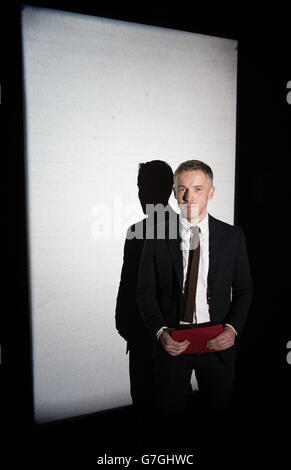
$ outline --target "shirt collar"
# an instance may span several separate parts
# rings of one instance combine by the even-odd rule
[[[182,229],[189,231],[191,228],[191,226],[198,226],[202,232],[207,226],[208,224],[209,215],[208,217],[208,212],[207,212],[205,217],[197,224],[193,224],[189,223],[187,219],[183,217],[179,214],[179,218]]]

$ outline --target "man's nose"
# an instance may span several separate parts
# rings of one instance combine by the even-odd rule
[[[187,192],[186,190],[183,196],[183,200],[186,202],[191,202],[189,203],[193,202],[191,199],[190,193],[188,189]]]

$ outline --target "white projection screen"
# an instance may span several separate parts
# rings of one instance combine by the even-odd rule
[[[115,308],[122,264],[125,235],[129,225],[145,217],[140,206],[137,189],[138,163],[158,159],[168,162],[174,171],[180,162],[193,158],[205,161],[213,168],[216,193],[209,206],[211,215],[233,224],[235,161],[237,55],[237,42],[233,40],[50,9],[24,6],[22,12],[23,63],[26,137],[26,172],[29,268],[35,422],[43,423],[131,404],[126,344],[115,329]],[[171,196],[170,204],[178,212],[175,199]]]

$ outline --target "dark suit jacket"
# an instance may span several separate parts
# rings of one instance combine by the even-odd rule
[[[209,307],[211,324],[228,323],[234,327],[239,335],[242,330],[246,320],[251,301],[253,287],[249,265],[245,240],[243,231],[239,228],[220,221],[209,215],[209,271],[208,275]],[[180,307],[183,278],[183,265],[182,252],[180,248],[181,239],[177,230],[177,237],[172,239],[168,236],[164,239],[151,239],[145,240],[139,270],[137,288],[137,300],[142,318],[154,338],[161,327],[178,327],[180,319]],[[226,358],[234,347],[222,352],[222,356]]]

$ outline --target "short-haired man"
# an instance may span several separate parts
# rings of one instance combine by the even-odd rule
[[[178,228],[176,237],[167,236],[163,239],[149,239],[145,240],[139,271],[137,290],[137,300],[142,318],[155,340],[153,359],[156,381],[156,393],[157,419],[161,418],[164,425],[162,433],[169,432],[169,438],[175,431],[176,437],[181,437],[179,444],[183,444],[183,431],[186,423],[182,418],[187,413],[188,401],[192,391],[190,380],[194,368],[199,389],[205,405],[205,428],[209,431],[205,445],[228,444],[222,431],[227,431],[226,417],[229,411],[233,390],[235,366],[236,336],[240,334],[244,326],[252,298],[252,282],[244,236],[241,229],[230,225],[216,219],[207,212],[208,201],[214,197],[213,174],[211,168],[206,164],[197,160],[190,160],[180,164],[174,174],[174,182],[173,191],[182,213],[177,217]],[[208,325],[223,324],[223,332],[207,342],[209,353],[183,354],[189,344],[188,340],[176,341],[171,337],[171,330],[185,324],[189,327]],[[188,269],[190,250],[194,253],[198,243],[198,262],[195,291],[194,308],[186,314],[185,299],[186,289],[190,289]],[[188,429],[193,429],[198,437],[202,430],[193,416],[187,416]],[[195,234],[197,243],[195,248],[191,243]],[[174,443],[166,440],[170,446]]]

